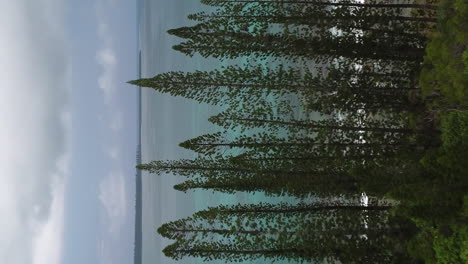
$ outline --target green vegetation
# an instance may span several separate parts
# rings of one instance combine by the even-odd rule
[[[468,22],[466,18],[468,15],[468,6],[465,0],[441,0],[440,5],[439,22],[435,31],[429,33],[430,40],[427,46],[423,66],[420,77],[420,84],[423,95],[430,101],[432,95],[441,94],[429,105],[437,110],[464,109],[468,106],[468,76],[467,72],[468,60]]]
[[[436,30],[429,33],[430,39],[427,47],[419,82],[422,94],[427,106],[426,117],[435,127],[441,131],[440,138],[441,143],[440,147],[428,150],[421,162],[427,173],[426,178],[419,184],[410,187],[420,193],[411,200],[411,204],[416,204],[421,208],[432,208],[422,215],[421,210],[406,210],[403,215],[412,219],[420,229],[419,233],[410,243],[409,251],[417,258],[424,259],[426,263],[468,263],[468,230],[466,224],[468,220],[468,165],[467,161],[468,153],[468,42],[468,3],[462,0],[440,0],[439,21]],[[432,140],[439,140],[437,136]],[[393,196],[398,199],[398,195]]]
[[[231,262],[264,259],[271,261],[366,263],[467,263],[468,259],[468,91],[468,41],[468,4],[462,0],[443,0],[437,11],[435,5],[425,3],[403,4],[368,1],[359,4],[347,1],[203,0],[212,11],[188,15],[197,25],[168,30],[184,41],[173,48],[192,57],[194,53],[223,60],[249,56],[257,61],[268,60],[269,64],[236,65],[212,71],[168,72],[130,83],[173,95],[222,106],[226,110],[208,119],[222,131],[196,137],[180,143],[181,147],[194,151],[198,155],[194,160],[153,161],[136,167],[159,175],[168,173],[183,177],[184,181],[173,187],[181,191],[200,189],[230,193],[243,192],[261,192],[267,195],[303,198],[314,197],[318,202],[293,204],[258,204],[215,207],[199,212],[190,217],[165,224],[157,230],[160,234],[175,241],[162,252],[176,260],[188,257]],[[374,199],[365,207],[359,202],[356,195],[364,191]],[[308,117],[321,113],[321,118],[312,120]]]
[[[389,215],[384,213],[391,206],[371,206],[367,208],[361,206],[349,205],[342,203],[319,202],[312,204],[291,206],[284,204],[275,205],[263,204],[248,206],[243,205],[229,206],[221,206],[198,212],[191,217],[175,221],[165,224],[158,229],[159,234],[167,238],[174,239],[178,241],[164,250],[165,254],[176,259],[186,256],[198,256],[205,260],[222,259],[229,261],[237,261],[254,260],[261,256],[274,260],[286,259],[293,260],[328,261],[339,261],[349,263],[353,261],[359,261],[366,262],[380,260],[390,260],[394,258],[390,250],[394,233],[401,228],[391,222],[369,231],[364,228],[355,218],[360,218],[366,209],[369,221],[382,222],[386,220]],[[364,233],[369,234],[366,240],[358,239]],[[325,223],[322,219],[329,219]]]
[[[429,150],[420,161],[426,170],[427,174],[424,180],[417,185],[401,186],[418,194],[406,200],[408,204],[406,210],[402,210],[402,215],[411,219],[420,227],[420,234],[409,243],[413,246],[409,251],[416,257],[422,258],[428,263],[467,263],[468,230],[466,223],[468,219],[468,197],[467,193],[468,183],[468,166],[466,160],[468,156],[468,112],[446,112],[441,115],[442,145],[438,148]],[[399,199],[399,194],[392,197]],[[426,207],[428,210],[421,209]]]

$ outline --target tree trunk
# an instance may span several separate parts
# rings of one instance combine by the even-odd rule
[[[388,210],[393,207],[389,205],[373,205],[369,206],[351,205],[324,205],[322,206],[306,206],[286,208],[285,209],[277,208],[267,208],[261,209],[257,208],[247,209],[228,209],[222,210],[222,213],[284,213],[305,212],[313,212],[329,210],[339,210],[362,211],[384,211]]]
[[[410,129],[396,128],[390,128],[368,127],[360,127],[332,125],[318,125],[312,124],[307,121],[296,121],[290,122],[292,121],[268,120],[263,119],[247,118],[225,118],[224,120],[238,121],[242,121],[256,123],[262,123],[284,125],[293,126],[297,126],[311,128],[324,129],[339,130],[356,131],[379,132],[387,132],[404,133],[408,133],[414,131]]]

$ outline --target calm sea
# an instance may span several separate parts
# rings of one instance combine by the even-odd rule
[[[158,93],[150,89],[142,88],[141,116],[141,127],[142,161],[190,158],[195,157],[192,153],[177,146],[180,142],[203,134],[216,131],[215,127],[206,120],[221,109],[181,98],[176,98]],[[173,71],[209,70],[221,66],[220,61],[212,59],[206,59],[196,56],[191,58],[175,51],[170,48],[181,40],[166,33],[168,29],[189,25],[193,23],[186,18],[188,14],[207,9],[196,0],[139,0],[138,13],[138,32],[139,52],[141,52],[141,77],[151,77],[158,73]],[[222,203],[253,202],[263,201],[267,198],[259,194],[252,195],[246,194],[228,195],[224,194],[200,191],[184,193],[173,190],[172,186],[182,179],[172,175],[158,176],[142,173],[142,263],[147,264],[162,263],[173,263],[176,262],[163,256],[161,251],[170,241],[164,240],[157,234],[156,229],[163,223],[190,215],[199,210]],[[181,263],[201,263],[201,261],[190,259]]]

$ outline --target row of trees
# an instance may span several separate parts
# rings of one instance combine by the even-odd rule
[[[152,88],[159,92],[220,106],[225,110],[208,120],[219,127],[220,132],[203,135],[183,142],[179,145],[198,154],[192,160],[154,161],[137,165],[138,169],[157,174],[175,174],[185,179],[173,188],[182,191],[201,189],[230,193],[243,192],[263,192],[268,195],[304,198],[313,196],[320,199],[313,203],[218,206],[199,212],[190,217],[165,224],[158,229],[159,234],[176,242],[163,249],[166,255],[177,260],[187,256],[198,257],[207,260],[221,259],[226,261],[283,260],[353,263],[405,263],[400,245],[407,227],[391,218],[391,203],[363,205],[356,202],[356,194],[364,190],[379,198],[398,182],[408,183],[417,179],[414,175],[421,173],[417,162],[418,154],[432,143],[424,140],[428,130],[423,127],[411,130],[407,125],[409,115],[421,108],[421,103],[409,96],[419,91],[414,80],[423,56],[426,39],[425,30],[433,26],[435,5],[370,1],[365,2],[313,0],[202,0],[212,11],[188,15],[195,25],[169,30],[170,34],[183,38],[183,42],[173,48],[190,56],[197,53],[204,57],[214,57],[222,60],[248,56],[255,61],[268,60],[268,64],[235,65],[209,71],[169,72],[130,82],[135,85]],[[418,16],[410,16],[408,10],[418,11]],[[320,118],[310,119],[311,114],[321,114]],[[276,61],[276,67],[266,67]]]
[[[280,65],[274,69],[266,69],[262,66],[230,66],[220,70],[188,72],[170,72],[159,74],[152,78],[130,81],[131,84],[152,88],[158,91],[199,101],[205,103],[223,105],[242,105],[243,112],[250,112],[255,111],[248,106],[268,106],[267,97],[278,99],[292,93],[303,97],[306,102],[307,110],[330,114],[337,112],[351,114],[363,109],[370,114],[380,113],[386,110],[408,111],[418,106],[408,100],[408,92],[417,90],[411,77],[411,71],[403,69],[395,70],[390,74],[385,71],[374,71],[363,69],[357,69],[348,63],[341,63],[341,65],[328,67],[327,72],[323,73],[307,69],[300,71],[299,69]],[[269,107],[267,110],[272,111]]]
[[[197,256],[206,260],[217,259],[223,259],[227,261],[242,261],[255,260],[262,257],[274,260],[288,259],[332,262],[337,260],[347,263],[351,263],[360,261],[377,263],[396,258],[390,254],[392,246],[390,238],[398,237],[400,232],[404,231],[399,225],[389,221],[386,211],[390,209],[391,205],[376,205],[365,208],[356,205],[343,203],[318,202],[311,204],[300,204],[292,206],[287,204],[270,205],[272,204],[220,206],[201,211],[188,218],[178,220],[162,225],[158,230],[161,236],[178,241],[165,249],[163,253],[176,259],[188,256]],[[376,223],[366,229],[360,222],[363,216],[362,212],[366,212],[367,220]]]
[[[212,56],[220,58],[234,58],[240,56],[255,54],[257,57],[282,56],[293,58],[298,57],[320,61],[326,61],[332,58],[343,57],[353,60],[376,60],[381,59],[401,61],[420,61],[423,54],[423,44],[426,38],[419,30],[419,24],[434,22],[434,18],[426,17],[409,17],[403,16],[401,7],[370,2],[366,5],[349,2],[337,3],[330,1],[311,1],[307,4],[292,1],[285,3],[278,1],[250,1],[246,2],[224,1],[205,1],[211,5],[216,6],[215,10],[209,14],[205,13],[192,14],[188,18],[200,22],[194,26],[170,30],[167,32],[187,40],[173,48],[191,56],[197,52],[204,56]],[[271,30],[272,26],[277,26],[277,31]]]

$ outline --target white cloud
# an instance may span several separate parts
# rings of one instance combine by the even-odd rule
[[[116,82],[115,80],[116,74],[117,58],[114,50],[110,47],[105,47],[98,51],[96,56],[96,60],[101,67],[102,68],[102,72],[98,78],[98,82],[99,88],[103,91],[105,103],[110,104],[116,89]]]
[[[64,185],[63,181],[54,184],[52,197],[52,203],[50,207],[50,212],[47,220],[42,225],[38,226],[37,233],[33,241],[33,260],[32,264],[41,264],[60,263],[62,254],[62,241],[63,239],[62,234],[64,226]]]
[[[118,70],[122,67],[120,58],[116,48],[120,44],[115,42],[115,35],[110,13],[116,12],[114,0],[96,0],[96,15],[98,26],[97,33],[99,41],[99,47],[96,52],[96,61],[100,69],[100,74],[98,78],[98,87],[102,91],[105,110],[102,116],[102,123],[106,124],[107,135],[109,135],[103,143],[102,148],[107,157],[108,171],[110,172],[100,181],[99,188],[99,198],[102,208],[100,223],[105,229],[100,238],[100,242],[97,246],[96,250],[99,257],[99,263],[103,264],[121,262],[123,261],[115,251],[116,247],[121,247],[122,241],[122,236],[128,234],[129,214],[130,210],[128,201],[129,199],[127,191],[128,176],[122,167],[125,163],[122,156],[123,140],[124,116],[121,109],[121,98],[118,89],[122,88],[124,81],[121,80]]]
[[[64,179],[69,174],[68,167],[69,160],[68,151],[69,123],[64,113],[68,110],[69,82],[68,62],[63,26],[63,0],[20,0],[12,1],[0,0],[0,121],[2,125],[0,132],[0,213],[0,258],[2,263],[17,264],[60,263],[63,231],[63,189]]]
[[[72,126],[71,113],[66,111],[60,113],[60,119],[66,138],[65,149],[67,150],[56,160],[55,169],[52,175],[52,181],[51,185],[52,193],[52,201],[50,206],[48,218],[43,223],[38,225],[35,229],[36,235],[33,240],[32,264],[44,264],[61,263],[63,243],[64,216],[65,179],[71,175],[70,166],[71,160],[70,147],[69,145]],[[36,214],[42,209],[37,205],[34,209]]]
[[[124,173],[118,170],[111,173],[105,178],[101,182],[99,186],[100,193],[99,198],[105,210],[106,215],[106,219],[108,222],[108,232],[115,238],[119,237],[119,233],[125,222],[127,214],[127,195],[125,185]]]
[[[100,41],[100,47],[96,53],[96,61],[101,68],[101,72],[98,78],[98,87],[103,92],[104,102],[108,109],[112,114],[112,118],[106,118],[108,120],[108,125],[111,130],[115,132],[121,130],[122,126],[122,117],[118,109],[112,105],[115,104],[115,98],[119,81],[117,77],[117,72],[119,59],[114,44],[114,39],[109,28],[107,16],[108,8],[112,5],[112,1],[104,0],[98,0],[96,4],[96,12],[98,23],[98,38]]]
[[[98,25],[98,37],[100,41],[100,47],[96,53],[96,60],[101,69],[101,73],[98,78],[98,86],[102,90],[106,107],[106,113],[103,117],[103,121],[107,123],[112,135],[116,135],[122,129],[123,125],[122,115],[119,108],[116,107],[117,101],[116,94],[119,82],[117,74],[117,70],[119,66],[119,59],[117,55],[114,42],[114,38],[110,31],[108,13],[113,1],[109,0],[96,0],[96,14]],[[108,228],[108,232],[113,240],[118,238],[121,230],[126,220],[127,212],[127,197],[124,174],[120,166],[121,162],[121,141],[116,137],[110,137],[103,147],[110,161],[110,173],[100,182],[99,189],[99,198],[104,210],[104,215],[103,222]],[[103,240],[101,247],[106,247],[109,241]]]
[[[96,61],[101,67],[102,72],[98,78],[98,82],[99,88],[103,91],[105,103],[108,105],[110,105],[116,90],[116,73],[118,61],[114,45],[114,41],[112,36],[109,30],[109,26],[106,20],[106,8],[111,2],[103,0],[98,0],[96,6],[98,25],[98,37],[101,43],[101,47],[96,54]]]

